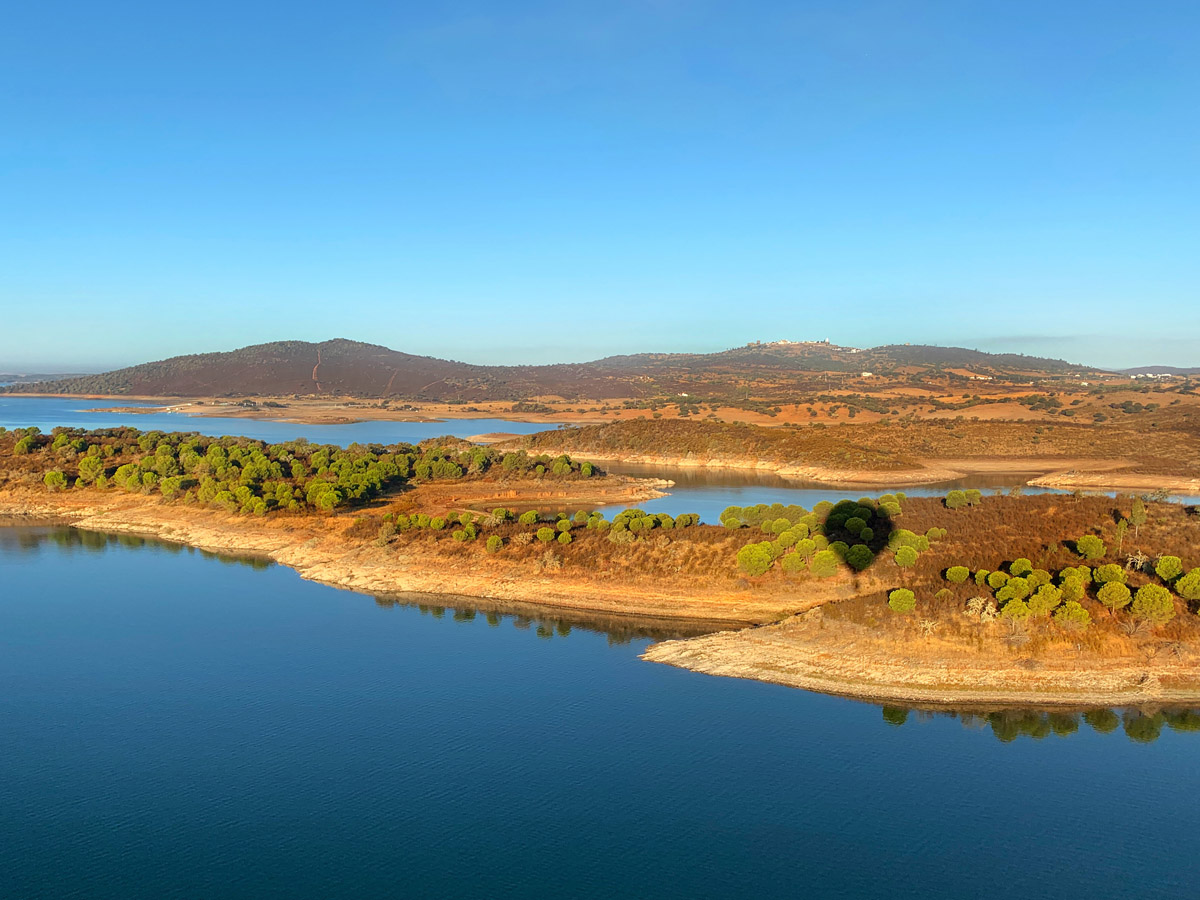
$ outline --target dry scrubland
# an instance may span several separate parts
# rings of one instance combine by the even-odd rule
[[[1172,488],[1200,478],[1200,416],[1187,407],[1154,414],[1153,422],[1139,418],[1123,423],[1027,422],[976,422],[963,419],[781,428],[688,421],[632,421],[542,432],[515,443],[538,452],[567,451],[600,459],[641,459],[685,465],[746,466],[848,482],[893,481],[937,481],[965,471],[997,470],[1058,472],[1062,476],[1092,472],[1118,487],[1123,479],[1158,480],[1163,488]]]

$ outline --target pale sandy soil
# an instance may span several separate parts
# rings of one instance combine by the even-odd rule
[[[599,462],[620,462],[686,469],[704,469],[755,470],[798,480],[817,482],[834,487],[882,487],[898,488],[942,483],[974,475],[1014,474],[1022,476],[1037,475],[1028,484],[1069,489],[1132,491],[1163,490],[1184,494],[1200,493],[1200,480],[1181,476],[1144,475],[1126,471],[1133,464],[1123,460],[1055,457],[1047,458],[1005,458],[921,459],[921,468],[904,470],[843,470],[820,466],[782,463],[754,458],[738,459],[652,454],[602,455],[564,445],[543,452],[569,454],[573,457]],[[495,436],[497,444],[516,446],[518,440]]]
[[[712,675],[762,680],[820,692],[866,699],[936,704],[1111,705],[1200,701],[1200,658],[1193,647],[1178,654],[1133,653],[1106,659],[1081,653],[1064,640],[1063,645],[1031,658],[991,637],[987,654],[933,636],[913,638],[901,644],[872,637],[850,623],[825,621],[820,609],[779,623],[654,644],[645,651],[642,658]],[[997,632],[1007,626],[998,622],[977,627]]]

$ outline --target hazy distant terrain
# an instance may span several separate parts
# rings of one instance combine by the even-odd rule
[[[761,342],[710,354],[642,354],[610,357],[590,362],[521,366],[487,366],[414,355],[371,344],[339,339],[319,343],[284,341],[251,346],[231,351],[181,356],[104,373],[18,383],[6,389],[14,392],[162,396],[332,395],[423,400],[515,400],[546,395],[596,399],[649,397],[674,394],[735,395],[753,388],[756,396],[788,393],[806,385],[816,387],[821,375],[914,375],[947,371],[960,378],[1019,380],[1085,374],[1096,370],[1062,361],[1012,354],[991,354],[969,349],[898,344],[866,349],[840,347],[823,342]]]

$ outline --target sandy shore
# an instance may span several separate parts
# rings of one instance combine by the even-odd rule
[[[739,590],[732,584],[703,591],[688,579],[675,584],[609,579],[580,565],[565,565],[558,573],[537,572],[529,560],[482,554],[446,557],[429,544],[402,543],[379,547],[373,541],[349,540],[342,534],[353,522],[354,515],[248,518],[196,507],[168,504],[154,497],[105,491],[46,493],[33,489],[0,490],[0,515],[31,521],[54,521],[96,531],[140,534],[219,553],[262,555],[296,570],[304,578],[369,594],[441,594],[538,605],[549,608],[670,620],[702,621],[717,627],[735,627],[774,620],[803,608],[777,595]]]
[[[1023,477],[1029,485],[1068,489],[1148,492],[1161,489],[1175,493],[1200,495],[1200,478],[1173,475],[1167,476],[1141,474],[1130,470],[1132,463],[1120,460],[1077,458],[1014,458],[921,459],[919,469],[867,470],[846,470],[749,458],[739,459],[635,453],[618,455],[597,454],[568,444],[541,451],[551,453],[568,453],[573,457],[603,463],[629,463],[669,468],[746,471],[755,471],[800,481],[816,482],[831,487],[858,488],[899,488],[940,484],[978,475],[1014,475]],[[482,435],[500,446],[519,446],[519,439],[496,435]]]
[[[917,639],[902,647],[870,640],[852,625],[822,622],[821,609],[775,624],[657,643],[645,650],[642,658],[712,675],[760,680],[818,692],[876,701],[910,702],[951,707],[967,704],[1010,705],[1107,706],[1146,703],[1200,703],[1200,657],[1190,650],[1181,657],[1086,659],[1072,652],[1030,658],[1014,651],[1008,655],[967,653],[936,641]]]

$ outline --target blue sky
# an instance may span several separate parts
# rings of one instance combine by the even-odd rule
[[[41,2],[9,8],[0,46],[0,368],[110,366],[283,338],[354,337],[414,352],[482,362],[551,362],[646,350],[714,350],[762,338],[825,339],[856,346],[909,341],[1019,351],[1112,366],[1156,362],[1200,366],[1200,6],[1194,2],[681,2],[399,2]]]

